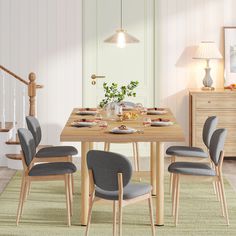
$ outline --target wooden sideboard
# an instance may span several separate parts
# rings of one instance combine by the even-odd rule
[[[214,115],[218,117],[218,128],[226,128],[228,131],[227,137],[225,145],[225,157],[236,157],[236,91],[233,91],[221,89],[217,89],[213,91],[190,90],[189,98],[190,112],[190,145],[204,148],[206,150],[205,146],[202,140],[202,131],[203,125],[207,117]]]

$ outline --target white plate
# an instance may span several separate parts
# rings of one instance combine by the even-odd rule
[[[97,113],[97,111],[79,111],[75,114],[82,115],[96,115]]]
[[[159,121],[153,121],[152,123],[151,121],[151,126],[170,126],[174,124],[174,122],[168,121],[169,122]]]
[[[167,110],[149,110],[148,109],[147,114],[152,115],[157,115],[166,114],[167,112]]]
[[[94,122],[73,122],[70,124],[74,127],[87,127],[94,126],[98,123]]]
[[[117,127],[115,128],[114,128],[111,130],[110,131],[111,133],[120,134],[129,134],[137,132],[137,130],[132,128],[128,128],[127,130],[121,130]]]

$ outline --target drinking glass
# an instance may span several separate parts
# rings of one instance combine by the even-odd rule
[[[95,115],[95,120],[102,120],[103,116],[102,118],[102,114],[98,113]]]
[[[106,129],[108,127],[108,123],[106,121],[103,121],[99,122],[99,127],[103,129]]]
[[[143,120],[143,124],[146,128],[147,127],[151,125],[151,119],[149,118],[144,118]]]

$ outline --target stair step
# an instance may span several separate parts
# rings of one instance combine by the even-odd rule
[[[7,141],[6,142],[7,145],[20,145],[19,139],[17,134],[15,139],[13,138]]]
[[[5,128],[2,128],[2,124],[0,121],[0,132],[9,132],[13,127],[13,122],[6,122],[5,124]]]
[[[21,160],[22,158],[22,154],[6,154],[6,156],[8,159],[17,160]]]

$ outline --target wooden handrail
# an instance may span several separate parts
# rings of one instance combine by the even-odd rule
[[[31,116],[35,116],[36,114],[36,107],[35,103],[36,97],[36,90],[44,87],[42,86],[44,85],[37,85],[36,82],[36,77],[35,73],[31,72],[29,75],[29,82],[16,75],[16,74],[2,66],[3,65],[0,65],[0,69],[1,69],[15,78],[23,83],[28,86],[29,106],[29,115]]]
[[[15,78],[23,83],[27,85],[29,85],[29,82],[28,82],[20,77],[18,76],[14,73],[1,65],[0,64],[0,69],[1,69]]]

